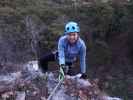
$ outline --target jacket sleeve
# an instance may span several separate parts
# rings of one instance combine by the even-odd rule
[[[82,45],[80,49],[80,65],[81,73],[86,73],[86,46],[84,42],[82,42]]]
[[[58,44],[58,51],[59,61],[59,65],[64,64],[65,64],[65,59],[64,48],[63,43],[64,43],[62,39],[60,37]]]

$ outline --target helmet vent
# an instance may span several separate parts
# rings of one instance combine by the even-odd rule
[[[69,30],[69,27],[67,27],[67,30]]]
[[[73,31],[75,28],[73,25],[72,27]]]

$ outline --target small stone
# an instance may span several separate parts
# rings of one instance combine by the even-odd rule
[[[45,97],[41,97],[41,100],[46,100],[46,98]]]
[[[37,90],[36,92],[35,90],[33,93],[34,96],[38,94]]]
[[[2,95],[2,99],[7,100],[5,99],[9,98],[9,94],[5,93],[3,94]]]
[[[18,91],[17,93],[16,100],[25,100],[26,94],[25,92],[20,92]]]

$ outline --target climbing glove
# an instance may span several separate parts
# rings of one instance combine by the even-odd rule
[[[82,73],[81,77],[79,78],[83,79],[87,79],[87,74],[86,73]]]

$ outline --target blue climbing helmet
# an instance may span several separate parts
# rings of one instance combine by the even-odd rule
[[[69,22],[65,25],[65,35],[72,32],[76,32],[79,33],[80,31],[80,29],[78,23],[71,21]]]

